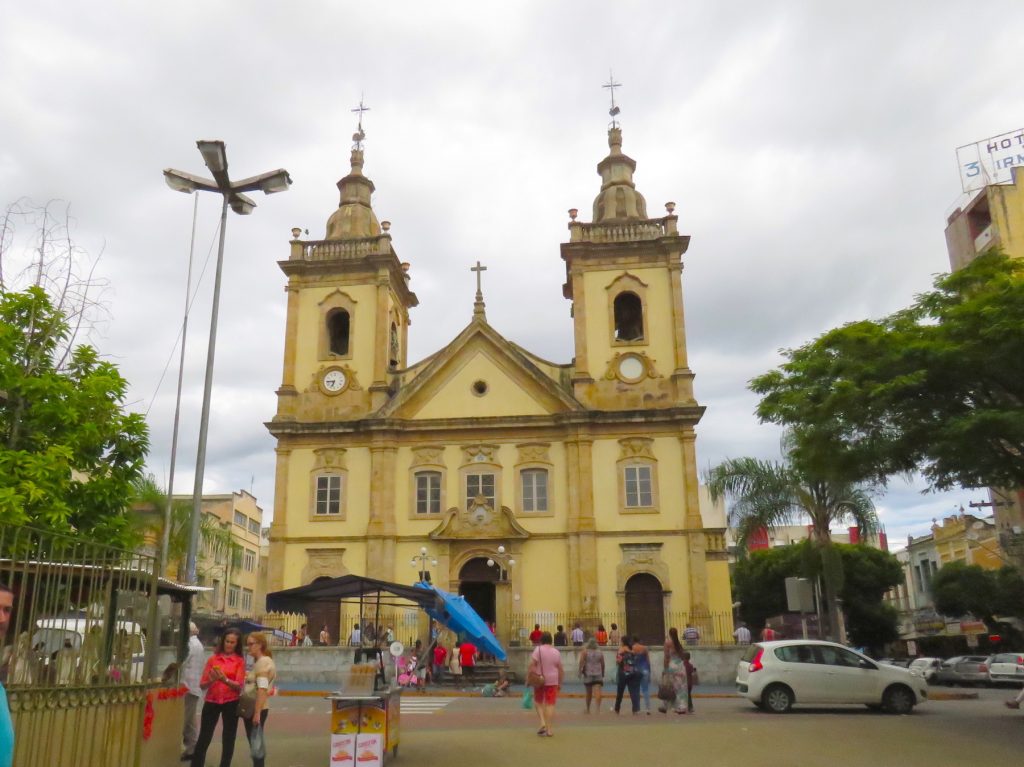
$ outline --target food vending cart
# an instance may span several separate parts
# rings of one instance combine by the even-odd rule
[[[391,689],[374,692],[345,689],[327,697],[332,703],[331,718],[330,767],[381,767],[388,755],[397,757],[400,731],[400,689]]]
[[[310,603],[357,604],[360,617],[367,616],[374,625],[381,625],[381,608],[421,609],[438,622],[473,642],[483,651],[504,659],[507,655],[488,627],[462,597],[448,593],[426,582],[409,586],[353,575],[346,575],[267,595],[267,608],[272,611],[308,613]],[[329,764],[333,767],[382,767],[387,756],[397,756],[400,730],[400,689],[389,687],[384,675],[382,656],[386,649],[375,644],[357,651],[356,662],[362,653],[372,652],[378,657],[375,663],[356,663],[349,668],[340,690],[328,696],[331,703],[331,738]],[[390,652],[396,657],[402,653],[401,645],[396,642]]]

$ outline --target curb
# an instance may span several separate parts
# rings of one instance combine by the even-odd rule
[[[403,690],[402,695],[406,697],[441,697],[464,698],[482,698],[480,691],[442,690],[433,690],[423,691]],[[311,697],[324,698],[335,693],[337,691],[319,690],[278,690],[277,697]],[[693,698],[719,698],[723,699],[741,697],[736,693],[721,692],[715,693],[710,692],[706,693],[694,692]],[[558,694],[560,699],[585,699],[585,692],[566,692]],[[522,698],[522,693],[514,692],[503,697],[513,699]],[[977,693],[973,693],[973,697],[977,698]]]
[[[928,701],[959,700],[977,700],[979,696],[978,692],[937,692],[928,691]]]

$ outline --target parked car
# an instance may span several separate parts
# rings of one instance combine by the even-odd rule
[[[891,658],[882,658],[877,661],[882,664],[885,664],[902,668],[907,668],[911,660],[905,658],[901,659]]]
[[[932,657],[917,658],[910,662],[908,668],[911,673],[923,677],[928,684],[934,683],[934,677],[942,662],[941,659]]]
[[[775,713],[785,713],[795,704],[864,704],[873,709],[884,709],[894,713],[907,714],[917,705],[927,700],[927,686],[923,677],[911,674],[908,670],[878,663],[857,652],[836,643],[813,640],[783,640],[753,644],[747,647],[737,668],[736,681],[738,692],[760,708]]]
[[[1024,656],[1018,653],[999,653],[990,657],[987,662],[989,682],[993,684],[1008,683],[1024,685]]]
[[[932,684],[940,684],[950,686],[984,685],[989,683],[987,660],[987,656],[956,656],[942,661],[932,680]]]

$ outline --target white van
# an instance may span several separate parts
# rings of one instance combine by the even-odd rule
[[[37,657],[41,657],[44,666],[54,666],[53,679],[59,685],[86,683],[93,678],[109,678],[114,681],[137,683],[144,681],[145,661],[145,637],[139,624],[127,621],[117,621],[112,656],[106,675],[100,673],[99,662],[104,650],[105,628],[101,621],[72,617],[42,618],[36,622],[36,629],[31,638],[31,647]]]

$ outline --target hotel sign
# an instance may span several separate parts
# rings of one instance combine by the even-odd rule
[[[956,148],[957,158],[963,191],[971,192],[992,184],[1008,183],[1012,181],[1012,171],[1014,167],[1024,166],[1024,128]]]

